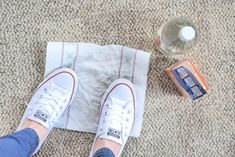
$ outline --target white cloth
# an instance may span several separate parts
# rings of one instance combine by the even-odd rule
[[[113,45],[101,46],[96,44],[86,43],[78,43],[56,42],[49,42],[47,46],[46,63],[45,76],[54,70],[61,67],[69,67],[75,70],[78,76],[79,81],[77,94],[74,100],[68,109],[64,113],[56,127],[61,128],[79,131],[95,133],[97,128],[100,110],[99,109],[101,100],[104,93],[110,84],[115,80],[119,78],[125,78],[133,82],[136,90],[137,103],[136,108],[136,117],[132,131],[130,136],[136,137],[140,136],[141,128],[143,119],[145,95],[147,83],[147,75],[149,67],[150,54],[143,51],[130,48],[118,45]]]

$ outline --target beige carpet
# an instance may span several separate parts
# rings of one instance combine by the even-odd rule
[[[234,98],[235,92],[235,58],[234,51],[235,33],[235,5],[234,0],[112,0],[5,0],[1,0],[0,21],[1,26],[0,47],[0,136],[16,130],[25,108],[25,103],[30,97],[33,91],[43,78],[46,46],[48,41],[65,41],[92,42],[100,44],[120,44],[150,52],[152,54],[150,67],[143,128],[141,137],[137,139],[130,139],[122,156],[131,157],[208,157],[235,157],[235,102]],[[160,25],[172,18],[183,16],[191,19],[198,27],[200,32],[200,39],[197,46],[185,56],[177,57],[166,57],[154,50],[153,39]],[[194,102],[188,99],[180,98],[174,86],[166,76],[162,69],[174,63],[177,58],[191,58],[204,76],[210,86],[210,91],[205,97]],[[56,129],[52,134],[36,157],[84,157],[88,155],[94,135],[90,134]]]

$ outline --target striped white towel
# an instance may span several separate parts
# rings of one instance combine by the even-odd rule
[[[135,87],[137,100],[136,111],[134,126],[131,133],[131,136],[136,137],[140,136],[141,128],[143,119],[145,95],[147,84],[147,75],[149,67],[150,54],[143,51],[130,48],[118,45],[113,45],[101,46],[96,44],[86,43],[55,42],[54,42],[49,42],[47,46],[47,52],[45,76],[54,70],[60,67],[69,67],[75,70],[78,76],[79,81],[78,90],[76,97],[69,108],[65,111],[62,117],[56,127],[73,130],[95,133],[97,128],[99,113],[100,102],[105,91],[113,81],[119,78],[125,78],[133,82]]]

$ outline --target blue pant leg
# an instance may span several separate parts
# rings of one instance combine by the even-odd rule
[[[111,150],[108,148],[102,148],[98,150],[97,150],[93,156],[94,157],[115,157],[115,156],[112,151],[113,150]]]
[[[21,130],[12,134],[7,135],[2,137],[0,137],[0,156],[3,157],[29,157],[34,151],[37,147],[39,142],[39,138],[37,134],[33,129],[27,128],[22,130]]]

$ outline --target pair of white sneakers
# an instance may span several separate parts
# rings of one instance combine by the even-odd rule
[[[22,129],[23,122],[27,119],[37,122],[43,126],[48,129],[48,135],[54,126],[68,106],[70,105],[74,98],[77,90],[77,86],[78,80],[76,73],[72,70],[67,68],[61,68],[48,75],[35,91],[31,99],[28,104],[20,124],[18,130]],[[131,82],[125,79],[118,79],[111,84],[103,96],[101,104],[99,124],[93,146],[91,150],[92,150],[97,139],[107,139],[115,142],[121,145],[121,151],[120,149],[119,157],[126,143],[132,128],[134,122],[135,116],[135,93],[133,85]],[[38,151],[42,144],[46,139],[47,135],[44,139],[40,141],[39,145],[32,155]],[[93,151],[91,151],[90,156],[92,156]]]

